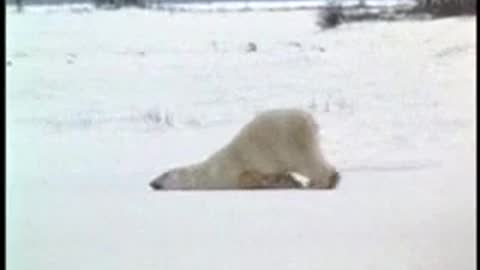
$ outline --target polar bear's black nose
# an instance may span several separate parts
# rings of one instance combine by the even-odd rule
[[[158,190],[163,189],[163,185],[157,182],[157,181],[153,181],[150,183],[150,187],[154,190]]]

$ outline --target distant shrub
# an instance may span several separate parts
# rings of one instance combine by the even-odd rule
[[[174,118],[172,113],[167,111],[163,113],[156,110],[151,110],[147,112],[142,116],[142,117],[144,121],[148,124],[157,126],[162,125],[170,127],[174,127],[175,126],[174,122]]]
[[[337,26],[341,23],[344,18],[343,10],[341,6],[334,5],[330,5],[323,9],[320,9],[317,14],[317,18],[316,25],[323,29],[327,29],[336,27]]]
[[[93,0],[96,7],[99,8],[118,8],[116,9],[126,6],[131,6],[142,7],[142,8],[146,7],[146,2],[143,0]]]
[[[418,0],[418,4],[419,10],[424,11],[430,13],[435,16],[440,17],[462,15],[475,15],[477,7],[477,0]]]
[[[256,52],[257,50],[257,45],[253,42],[249,42],[247,45],[247,52]]]

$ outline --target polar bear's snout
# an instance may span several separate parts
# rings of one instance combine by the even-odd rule
[[[153,180],[154,181],[150,182],[150,187],[155,190],[159,190],[164,188],[163,187],[162,183],[157,182],[159,181]]]
[[[164,173],[149,183],[151,184],[149,184],[152,189],[157,190],[164,189],[165,187],[165,180],[169,177],[170,173],[171,172],[167,172],[165,173]]]

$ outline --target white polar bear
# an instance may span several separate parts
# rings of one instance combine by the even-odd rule
[[[307,187],[325,189],[335,187],[339,179],[339,175],[335,168],[328,163],[323,156],[319,144],[317,133],[318,127],[312,115],[302,110],[296,109],[278,109],[263,112],[258,115],[239,132],[231,142],[204,161],[196,164],[172,169],[155,178],[149,185],[154,189],[232,189],[255,188],[282,188]]]

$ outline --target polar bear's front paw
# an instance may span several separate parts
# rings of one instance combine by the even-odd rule
[[[288,172],[288,176],[291,178],[294,183],[298,184],[300,188],[306,188],[311,186],[311,179],[305,176],[295,172]]]

